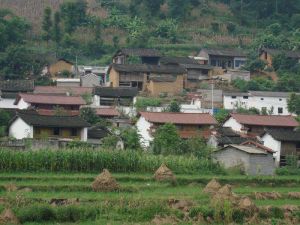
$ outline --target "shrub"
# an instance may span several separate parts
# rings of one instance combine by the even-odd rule
[[[137,109],[137,111],[141,111],[146,110],[147,107],[157,107],[161,106],[162,102],[161,99],[155,98],[146,98],[141,97],[137,98],[137,100],[135,104],[135,106]]]

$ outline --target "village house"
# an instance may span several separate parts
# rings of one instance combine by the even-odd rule
[[[68,72],[70,74],[74,73],[74,64],[71,62],[65,59],[61,58],[62,59],[59,59],[55,62],[47,66],[47,73],[53,78],[51,79],[56,79],[56,78],[61,76],[63,72]]]
[[[286,131],[290,131],[294,129],[300,125],[293,116],[289,116],[267,115],[252,115],[232,113],[228,119],[227,119],[223,125],[223,127],[230,127],[234,131],[247,136],[254,137],[259,136],[264,133],[266,129],[285,129]]]
[[[102,78],[97,75],[93,73],[91,73],[84,75],[80,76],[80,86],[83,87],[92,87],[99,86],[103,84],[104,84],[104,80],[102,80]]]
[[[297,156],[299,161],[300,159],[300,131],[287,130],[277,129],[269,129],[262,135],[261,140],[266,147],[270,148],[275,151],[274,156],[276,161],[276,165],[279,166],[285,166],[286,164],[286,156],[291,155]]]
[[[192,89],[198,88],[201,82],[209,80],[214,75],[215,71],[214,67],[207,65],[206,65],[199,64],[199,62],[192,58],[186,57],[162,57],[160,60],[160,64],[163,65],[178,65],[186,69],[187,73],[187,80],[185,84],[185,88]]]
[[[52,138],[56,139],[60,139],[64,138],[76,140],[87,141],[87,129],[91,125],[78,116],[65,116],[41,115],[34,111],[29,111],[23,110],[17,112],[16,116],[10,121],[9,130],[9,136],[18,139],[30,138],[39,139]]]
[[[71,115],[78,114],[79,114],[79,110],[81,106],[85,105],[86,103],[82,97],[80,96],[68,96],[44,94],[33,94],[25,93],[23,94],[19,94],[16,99],[14,104],[18,107],[17,108],[22,110],[25,109],[35,109],[41,113],[48,114],[54,114],[60,110],[62,110],[66,113],[73,114]]]
[[[108,66],[104,67],[96,66],[87,66],[79,65],[77,68],[77,72],[80,76],[84,76],[89,74],[93,74],[97,75],[99,79],[101,84],[105,84],[106,82],[106,77],[107,71],[109,67]],[[84,86],[83,84],[82,86]]]
[[[170,123],[175,125],[181,138],[186,139],[198,136],[205,138],[209,137],[213,128],[217,123],[215,119],[209,114],[203,113],[204,114],[198,113],[180,113],[158,112],[140,112],[140,117],[137,122],[136,125],[138,132],[141,136],[141,144],[145,147],[149,147],[150,143],[153,139],[153,135],[158,127],[167,123]]]
[[[119,50],[118,50],[113,57],[113,63],[116,64],[127,64],[136,63],[147,64],[158,65],[161,55],[159,51],[154,49],[138,48],[124,48]]]
[[[14,109],[18,107],[14,104],[16,96],[20,93],[28,93],[33,92],[34,88],[34,81],[32,80],[7,80],[5,81],[0,81],[0,91],[1,95],[0,100],[0,109]]]
[[[287,104],[290,93],[286,92],[276,92],[256,91],[250,91],[246,93],[238,92],[230,92],[224,93],[224,108],[230,110],[235,109],[239,107],[248,108],[248,109],[253,107],[259,109],[260,111],[264,111],[270,113],[274,115],[290,115]]]
[[[212,109],[212,106],[214,109],[218,109],[223,108],[223,91],[220,89],[213,89],[215,90],[209,89],[197,89],[197,91],[196,92],[192,92],[187,94],[188,99],[191,99],[192,103],[193,104],[197,104],[195,103],[199,102],[201,108],[206,109]]]
[[[268,66],[272,66],[273,62],[273,58],[276,56],[281,55],[285,55],[288,59],[293,60],[294,60],[297,62],[299,62],[300,58],[300,51],[282,50],[278,49],[262,48],[261,47],[259,54],[259,58],[267,63]]]
[[[131,106],[134,104],[136,96],[138,95],[138,91],[137,88],[119,87],[95,87],[93,91],[94,100],[93,101],[93,105],[97,107],[100,106]]]
[[[245,53],[244,53],[239,49],[202,49],[199,53],[197,57],[204,59],[204,64],[210,65],[216,67],[220,67],[224,69],[240,69],[245,63],[247,59],[247,57]]]
[[[130,87],[136,88],[140,91],[146,93],[153,96],[166,95],[174,95],[182,93],[184,86],[185,79],[186,75],[186,71],[184,68],[177,65],[156,65],[136,64],[124,65],[112,64],[108,72],[109,76],[110,85],[113,87]]]
[[[237,79],[240,79],[246,81],[250,81],[251,78],[250,71],[243,70],[239,69],[228,69],[225,73],[213,76],[213,78],[218,79],[223,81],[227,81],[229,83]]]
[[[231,144],[223,148],[217,150],[212,153],[213,159],[218,162],[227,169],[232,168],[240,168],[245,174],[250,175],[274,175],[275,169],[275,165],[273,157],[273,152],[271,149],[267,149],[259,145],[253,146],[255,145],[248,145],[248,143],[244,143],[239,145]]]

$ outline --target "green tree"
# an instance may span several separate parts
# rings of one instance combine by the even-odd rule
[[[141,138],[136,129],[132,128],[128,128],[130,129],[125,129],[121,131],[121,135],[120,135],[124,143],[124,147],[125,149],[129,149],[134,150],[141,149],[141,146],[139,141],[140,139]]]
[[[160,6],[164,3],[164,0],[150,0],[152,1],[147,0],[143,0],[143,2],[149,11],[149,15],[151,16],[156,15],[158,14],[160,10]]]
[[[289,98],[288,101],[288,109],[290,113],[294,113],[298,115],[300,115],[300,95],[295,94],[297,93],[292,93]]]
[[[156,30],[155,28],[155,34],[160,37],[169,39],[173,43],[175,43],[177,41],[177,37],[178,25],[176,20],[172,19],[165,19],[158,23]]]
[[[97,123],[99,120],[97,115],[96,114],[96,110],[93,108],[89,107],[85,107],[80,109],[80,118],[81,116],[84,120],[93,125],[97,124]]]
[[[172,100],[170,104],[170,106],[169,104],[165,111],[168,112],[179,112],[181,111],[181,107],[179,103],[175,100]]]
[[[152,145],[154,154],[162,154],[166,155],[173,154],[180,154],[180,146],[181,140],[177,132],[175,125],[171,124],[164,124],[157,129],[154,135],[154,139]]]
[[[186,0],[167,0],[169,11],[169,15],[171,18],[180,19],[184,19],[186,16],[188,12],[190,4],[190,1]]]
[[[225,122],[229,115],[229,111],[225,109],[220,109],[214,116],[216,120],[217,120],[219,124],[221,124]]]
[[[44,14],[42,23],[43,35],[43,39],[48,43],[51,38],[52,24],[51,15],[52,17],[52,11],[50,7],[46,7],[44,10]]]
[[[60,24],[61,18],[60,19],[60,14],[59,12],[55,12],[54,17],[53,35],[53,39],[57,45],[61,42],[62,37]]]

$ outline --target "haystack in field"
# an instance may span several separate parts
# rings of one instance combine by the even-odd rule
[[[204,193],[214,194],[222,187],[218,181],[215,178],[213,179],[207,184],[203,190]]]
[[[112,177],[111,173],[106,169],[104,169],[102,173],[96,177],[93,183],[92,184],[92,188],[93,190],[98,192],[105,191],[114,191],[119,189],[119,185],[116,180],[116,179]]]
[[[164,164],[162,164],[157,170],[154,175],[155,180],[160,181],[176,181],[176,178],[172,171]]]
[[[226,202],[224,201],[229,202],[234,206],[235,206],[238,204],[239,198],[237,195],[232,192],[232,189],[231,185],[226,184],[217,191],[212,197],[211,201],[213,205],[225,204],[223,203]]]
[[[282,197],[282,195],[280,193],[276,192],[255,192],[254,195],[255,195],[255,199],[258,200],[266,200],[270,199],[274,200],[281,199]]]
[[[1,213],[0,218],[0,224],[20,224],[19,220],[18,219],[15,215],[11,209],[6,209]]]

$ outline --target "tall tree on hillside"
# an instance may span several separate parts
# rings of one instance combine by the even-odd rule
[[[84,0],[78,0],[74,1],[68,1],[63,3],[60,8],[61,16],[64,22],[65,30],[69,34],[75,31],[76,28],[86,22],[87,17],[86,13],[87,9],[87,2]]]
[[[61,21],[60,17],[60,13],[58,12],[57,11],[54,15],[54,19],[53,34],[53,40],[57,43],[55,44],[59,44],[61,40],[61,34],[60,21]]]
[[[181,19],[185,18],[186,15],[188,11],[190,5],[190,1],[186,0],[167,0],[168,5],[169,9],[169,16],[176,19]]]
[[[300,96],[295,94],[296,93],[292,93],[289,99],[288,100],[288,108],[289,112],[294,113],[298,115],[300,115]]]
[[[51,18],[52,12],[51,8],[50,7],[46,7],[44,10],[44,14],[42,23],[43,35],[43,39],[48,43],[51,38],[52,22]]]

